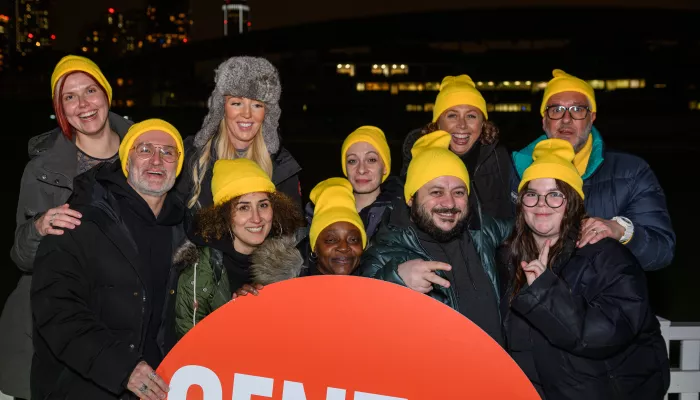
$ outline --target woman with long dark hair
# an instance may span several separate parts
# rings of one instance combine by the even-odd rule
[[[533,163],[524,173],[520,183],[515,228],[498,256],[510,277],[507,293],[502,297],[501,307],[507,350],[529,378],[544,399],[662,399],[669,385],[669,364],[665,345],[658,322],[650,307],[644,273],[634,256],[625,246],[612,239],[606,239],[577,249],[582,221],[585,217],[583,183],[573,164],[574,150],[568,141],[551,139],[539,142],[533,153]]]

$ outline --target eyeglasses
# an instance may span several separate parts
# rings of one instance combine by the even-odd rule
[[[568,107],[563,106],[559,105],[553,105],[551,106],[547,106],[545,109],[547,117],[552,120],[558,120],[563,118],[568,110],[568,112],[572,119],[576,120],[580,120],[585,119],[590,111],[590,108],[586,106],[578,106],[576,105]]]
[[[521,201],[524,206],[529,207],[535,207],[539,202],[540,197],[544,197],[546,205],[552,208],[558,208],[562,206],[564,202],[565,198],[564,194],[555,190],[554,192],[550,192],[544,195],[542,195],[532,192],[527,192],[522,195]]]
[[[132,149],[135,150],[135,153],[138,158],[144,160],[152,158],[154,154],[158,151],[162,160],[169,163],[173,163],[179,159],[180,153],[176,147],[170,146],[156,146],[152,144],[148,143],[142,143],[134,146]]]

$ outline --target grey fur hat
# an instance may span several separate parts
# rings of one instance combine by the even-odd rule
[[[278,153],[279,147],[278,123],[281,113],[279,102],[281,94],[281,86],[278,71],[267,59],[255,57],[232,57],[220,64],[215,71],[215,88],[208,101],[209,112],[204,119],[203,125],[195,137],[194,144],[196,148],[202,148],[210,138],[215,135],[224,116],[224,96],[244,97],[264,102],[266,106],[262,130],[265,143],[270,154]]]

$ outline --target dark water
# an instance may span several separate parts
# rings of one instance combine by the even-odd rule
[[[608,119],[595,122],[606,140],[607,146],[637,154],[647,160],[657,175],[666,193],[669,209],[678,239],[675,259],[672,265],[663,270],[647,274],[654,311],[659,315],[675,321],[700,321],[700,308],[693,294],[695,286],[700,280],[700,266],[693,250],[694,230],[700,220],[696,214],[695,205],[700,186],[693,179],[699,149],[689,140],[700,125],[700,118],[674,118],[675,124],[667,123],[668,117],[637,116],[633,118]],[[12,245],[20,178],[27,159],[26,145],[30,137],[55,127],[55,121],[48,118],[51,113],[50,103],[42,104],[0,104],[3,139],[3,173],[6,183],[1,187],[4,213],[0,213],[0,243],[5,243],[2,259],[4,266],[0,268],[0,304],[4,304],[5,299],[15,285],[20,274],[8,256]],[[284,134],[284,144],[302,165],[301,179],[303,192],[306,197],[316,183],[328,177],[341,176],[340,147],[344,136],[358,126],[370,123],[372,118],[345,115],[329,116],[302,116],[284,113],[281,126]],[[514,116],[503,114],[493,116],[501,128],[503,141],[511,150],[520,148],[540,134],[538,115]],[[138,121],[150,117],[161,117],[173,123],[186,135],[197,132],[206,110],[176,110],[172,109],[140,110],[116,110]],[[375,120],[384,121],[384,125],[377,123],[387,132],[393,157],[392,170],[398,172],[401,166],[401,142],[404,135],[411,129],[420,125],[425,116],[378,119],[382,116],[377,115]]]

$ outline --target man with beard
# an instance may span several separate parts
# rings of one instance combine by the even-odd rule
[[[637,258],[643,268],[648,271],[662,268],[672,263],[675,247],[675,237],[666,203],[664,192],[649,165],[642,159],[636,156],[606,149],[601,135],[593,125],[597,111],[594,90],[587,82],[556,69],[545,90],[541,110],[543,129],[545,133],[521,151],[513,153],[514,166],[517,172],[511,181],[511,200],[517,201],[517,187],[523,173],[532,163],[532,154],[537,143],[548,138],[564,139],[571,143],[576,153],[574,164],[584,181],[585,209],[590,218],[584,221],[579,247],[597,242],[607,237],[615,239],[626,245]]]
[[[469,178],[466,167],[459,157],[449,150],[451,135],[444,131],[436,131],[420,138],[413,147],[411,161],[408,167],[404,192],[407,207],[396,204],[391,214],[383,221],[371,245],[363,255],[361,266],[362,275],[399,284],[428,295],[450,306],[474,322],[499,343],[503,343],[498,305],[503,286],[507,283],[499,277],[494,258],[495,250],[511,231],[512,221],[497,220],[485,214],[470,216],[468,212]]]
[[[31,377],[31,391],[34,398],[80,398],[101,399],[134,398],[153,399],[164,398],[168,387],[154,371],[173,343],[174,327],[169,312],[176,280],[172,267],[172,255],[176,244],[185,237],[181,226],[185,207],[170,190],[183,166],[183,142],[177,130],[164,120],[152,119],[133,125],[122,140],[119,150],[120,162],[102,165],[75,179],[73,196],[69,201],[70,206],[82,214],[81,225],[60,235],[46,236],[38,249],[31,292],[34,327],[34,354]]]

